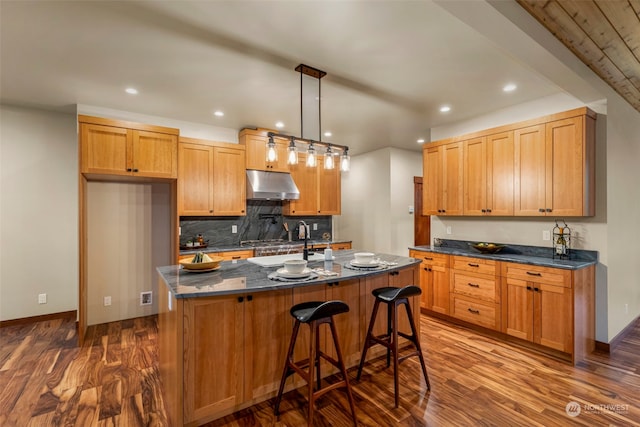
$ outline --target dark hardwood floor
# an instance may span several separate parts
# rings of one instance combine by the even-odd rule
[[[576,367],[468,330],[423,316],[421,322],[423,347],[432,387],[432,392],[426,392],[417,359],[412,358],[401,364],[401,401],[399,409],[393,409],[393,376],[380,358],[366,364],[361,381],[355,382],[355,369],[349,370],[360,426],[487,425],[508,426],[621,425],[640,425],[640,322],[611,354],[594,354]],[[74,322],[61,319],[0,328],[0,426],[167,426],[157,367],[157,320],[153,316],[90,327],[86,344],[78,348]],[[284,394],[279,421],[273,415],[271,400],[211,423],[207,426],[305,426],[306,401],[304,388]],[[316,426],[350,426],[350,412],[345,393],[336,389],[317,401]],[[566,409],[569,402],[576,402],[581,413],[571,418]]]

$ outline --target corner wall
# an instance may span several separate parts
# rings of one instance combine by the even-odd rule
[[[77,309],[78,293],[78,162],[76,115],[1,105],[0,112],[0,321],[69,311]],[[38,304],[39,293],[47,293],[47,304]]]
[[[350,239],[354,249],[394,254],[407,256],[409,246],[413,245],[413,215],[408,214],[408,207],[413,204],[413,176],[422,176],[422,153],[392,148],[385,148],[351,157],[351,171],[342,174],[342,214],[334,217],[334,231],[338,239]]]

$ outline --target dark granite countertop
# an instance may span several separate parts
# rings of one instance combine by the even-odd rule
[[[194,254],[198,252],[214,253],[223,252],[234,251],[249,250],[253,250],[253,247],[247,246],[241,246],[239,244],[235,245],[225,245],[209,246],[205,248],[192,249],[180,250],[178,255],[185,255]],[[305,242],[302,240],[294,240],[290,242],[286,241],[282,241],[282,245],[295,245],[302,244]],[[325,240],[310,240],[307,245],[325,244],[328,242]],[[350,240],[345,240],[337,239],[331,241],[330,244],[341,243],[347,243],[352,241]]]
[[[244,260],[222,262],[219,270],[206,273],[195,273],[186,271],[177,265],[158,267],[157,271],[175,297],[182,298],[243,294],[251,292],[276,290],[341,281],[375,275],[401,269],[421,262],[413,258],[386,254],[375,254],[379,260],[398,264],[380,269],[375,269],[366,271],[349,269],[343,266],[353,259],[354,250],[335,251],[335,259],[331,261],[323,261],[309,262],[309,268],[321,268],[337,273],[337,276],[319,276],[316,280],[284,282],[269,279],[267,276],[279,267],[262,267]]]
[[[574,270],[581,269],[596,264],[598,259],[598,251],[593,251],[572,249],[570,252],[570,259],[553,259],[553,249],[549,247],[530,246],[506,244],[507,246],[498,253],[494,254],[483,254],[469,245],[477,242],[451,240],[441,239],[439,246],[415,246],[408,248],[415,250],[454,255],[467,256],[506,262],[515,262],[523,264]]]

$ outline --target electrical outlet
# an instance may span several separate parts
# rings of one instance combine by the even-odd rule
[[[313,230],[318,230],[318,225],[317,223],[313,223]]]
[[[446,234],[451,235],[452,233],[452,228],[451,226],[447,226],[446,229]]]
[[[414,212],[414,206],[411,206],[411,204],[408,208],[408,212],[409,214],[413,214]]]
[[[152,303],[152,293],[151,291],[147,291],[145,292],[141,292],[140,295],[140,304],[141,306],[146,305],[151,305]]]
[[[545,241],[550,241],[551,237],[550,236],[550,231],[548,230],[543,230],[542,235],[542,239]]]
[[[45,293],[43,293],[38,295],[38,303],[41,304],[46,304],[47,302],[47,294]]]
[[[103,299],[103,303],[105,307],[107,306],[111,306],[112,301],[111,300],[111,296],[105,296]]]
[[[237,232],[237,225],[232,225],[232,231],[230,231],[234,234],[238,233]]]

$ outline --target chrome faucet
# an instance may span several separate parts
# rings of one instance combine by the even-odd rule
[[[307,242],[308,242],[309,229],[305,221],[301,220],[298,223],[299,227],[300,225],[304,227],[304,240],[303,259],[307,261],[308,261],[308,258],[309,254]]]

